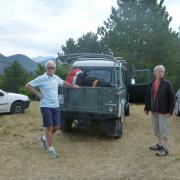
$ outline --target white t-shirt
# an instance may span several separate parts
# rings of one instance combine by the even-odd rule
[[[35,87],[39,87],[40,91],[43,96],[43,97],[40,101],[40,107],[46,107],[55,108],[59,107],[58,92],[58,85],[63,85],[64,81],[58,76],[57,75],[49,76],[45,73],[42,75],[37,77],[33,80],[28,83],[29,84],[34,88]]]

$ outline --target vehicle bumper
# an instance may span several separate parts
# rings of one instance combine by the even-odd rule
[[[80,112],[75,112],[61,111],[61,117],[66,117],[76,119],[87,120],[91,119],[89,120],[95,120],[102,121],[112,119],[112,120],[114,119],[118,119],[119,117],[118,118],[118,113],[107,114],[101,113],[103,114],[96,113]]]

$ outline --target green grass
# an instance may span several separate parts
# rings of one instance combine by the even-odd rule
[[[50,159],[47,152],[42,150],[39,141],[39,137],[43,132],[41,116],[38,102],[32,102],[30,107],[24,114],[8,115],[0,115],[0,142],[1,146],[0,151],[0,179],[34,179],[51,179],[55,180],[64,179],[91,179],[104,179],[151,179],[178,179],[180,176],[180,140],[179,136],[180,118],[174,116],[170,121],[170,155],[167,157],[156,157],[154,152],[150,151],[148,147],[155,142],[155,138],[152,133],[150,117],[144,115],[143,106],[131,106],[130,116],[126,118],[124,125],[124,131],[121,139],[114,139],[105,137],[101,132],[97,132],[96,128],[91,130],[83,131],[74,130],[70,133],[57,132],[54,138],[54,144],[59,154],[59,158],[55,160]]]

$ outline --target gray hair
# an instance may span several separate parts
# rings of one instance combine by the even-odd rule
[[[45,65],[45,69],[47,69],[48,64],[53,64],[56,69],[56,63],[54,61],[50,60],[46,62]]]
[[[161,71],[165,72],[165,67],[162,65],[157,65],[156,67],[155,65],[154,72],[154,73],[159,70],[163,70]]]

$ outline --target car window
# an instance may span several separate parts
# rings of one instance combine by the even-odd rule
[[[152,79],[150,70],[148,69],[143,69],[139,70],[134,70],[132,75],[132,79],[131,79],[133,83],[131,84],[140,84],[138,85],[143,84],[147,84]]]
[[[85,74],[86,72],[87,76],[92,77],[96,77],[101,80],[102,80],[107,83],[111,83],[112,81],[112,74],[111,70],[99,69],[87,69],[89,70],[85,70]]]
[[[121,82],[121,76],[120,69],[116,69],[117,79],[117,84],[119,85]]]
[[[128,85],[127,84],[127,77],[126,70],[117,68],[116,72],[117,70],[117,84],[120,85],[120,84],[124,86]]]

